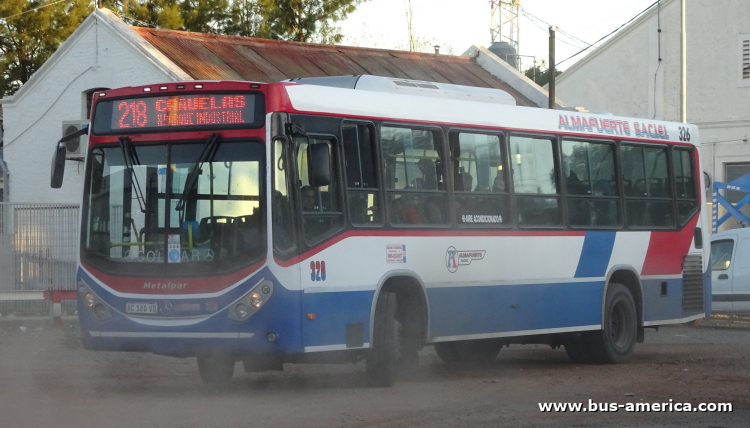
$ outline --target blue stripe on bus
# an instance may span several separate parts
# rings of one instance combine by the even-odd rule
[[[608,266],[615,242],[616,232],[591,231],[587,231],[585,235],[583,246],[575,275],[576,278],[597,277],[604,277]]]
[[[597,325],[601,325],[601,308],[604,286],[604,281],[582,282],[463,287],[434,288],[428,290],[428,298],[430,306],[431,337],[440,337],[510,332]]]
[[[363,343],[369,342],[370,320],[370,315],[374,294],[374,290],[368,291],[351,291],[341,292],[307,293],[303,294],[303,329],[304,347],[346,344],[346,330],[348,324],[362,324],[363,338]],[[307,319],[307,314],[315,314],[314,320]]]

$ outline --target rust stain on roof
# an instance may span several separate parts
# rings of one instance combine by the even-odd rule
[[[505,82],[492,75],[468,57],[342,46],[313,44],[148,28],[132,27],[138,34],[196,80],[244,80],[270,83],[292,78],[369,74],[379,76],[411,79],[499,89],[505,90],[515,98],[518,105],[537,106]]]

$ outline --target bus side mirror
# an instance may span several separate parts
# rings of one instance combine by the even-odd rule
[[[58,144],[55,151],[52,161],[51,172],[51,187],[55,189],[60,189],[63,183],[64,172],[66,157],[66,150],[65,146]]]
[[[318,144],[312,144],[307,147],[308,171],[309,184],[314,187],[328,186],[331,180],[330,173],[330,158],[329,145],[322,143]]]

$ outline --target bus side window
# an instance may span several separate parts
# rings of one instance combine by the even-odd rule
[[[660,227],[671,227],[675,225],[675,221],[672,208],[671,186],[668,171],[667,148],[624,144],[621,146],[622,172],[625,185],[626,209],[626,217],[628,226],[637,228]]]
[[[678,219],[680,224],[684,224],[698,209],[698,204],[696,190],[698,186],[696,182],[695,166],[692,150],[679,148],[675,148],[673,152],[673,168],[677,190],[676,194],[678,210]]]
[[[272,195],[272,228],[274,249],[279,252],[284,253],[290,251],[294,246],[294,242],[292,222],[292,207],[289,194],[287,160],[285,149],[286,140],[280,138],[274,140],[274,187]]]
[[[450,171],[453,177],[453,181],[455,205],[458,224],[462,226],[491,227],[501,227],[510,225],[508,196],[505,175],[508,169],[504,164],[503,147],[499,136],[475,133],[461,132],[450,132],[449,141],[451,157],[451,164]]]
[[[310,137],[309,142],[307,138],[299,138],[295,140],[297,152],[297,163],[301,204],[304,227],[305,240],[309,244],[313,244],[341,229],[343,225],[343,213],[339,205],[339,193],[335,145],[332,139]],[[323,186],[315,187],[310,184],[308,173],[307,148],[309,144],[328,144],[331,158],[329,163],[331,170],[330,174],[331,180],[330,184]]]
[[[566,188],[568,216],[571,227],[616,227],[620,224],[618,215],[619,209],[619,198],[615,179],[615,148],[614,144],[583,141],[562,140],[563,179]]]
[[[382,126],[381,131],[381,148],[384,161],[389,219],[393,225],[441,225],[449,222],[447,194],[445,180],[443,174],[443,151],[439,131],[404,127]]]
[[[555,157],[552,139],[521,136],[510,136],[510,143],[511,160],[513,175],[513,184],[516,197],[518,224],[522,226],[557,226],[561,224],[559,189],[555,167]]]
[[[349,216],[353,225],[360,226],[378,225],[382,224],[382,210],[380,209],[379,188],[377,177],[377,158],[374,148],[374,130],[372,126],[361,124],[344,124],[342,131],[346,171]]]

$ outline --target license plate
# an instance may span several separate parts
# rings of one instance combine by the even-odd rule
[[[156,303],[126,303],[126,313],[149,314],[158,314],[158,307]]]

